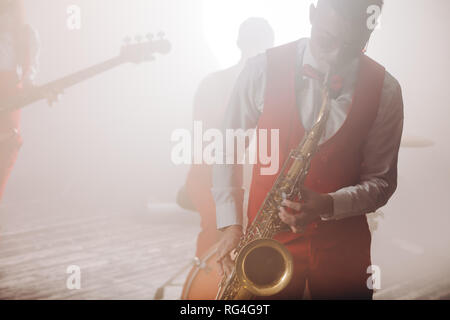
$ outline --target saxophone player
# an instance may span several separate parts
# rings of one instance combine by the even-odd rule
[[[371,11],[383,8],[383,0],[319,0],[310,9],[311,34],[309,38],[296,41],[270,50],[249,60],[236,83],[224,121],[223,129],[249,129],[254,127],[279,130],[279,151],[282,164],[291,149],[297,145],[314,124],[321,104],[321,94],[324,75],[333,67],[339,80],[339,91],[330,101],[331,109],[324,133],[301,191],[301,200],[285,200],[278,215],[290,229],[275,238],[287,247],[294,259],[294,273],[289,285],[271,299],[302,299],[306,286],[312,299],[373,299],[373,290],[367,286],[367,271],[371,264],[371,236],[367,221],[366,214],[373,212],[386,204],[397,188],[397,162],[403,128],[403,102],[400,84],[383,66],[366,56],[364,52],[374,28],[370,25]],[[213,194],[216,205],[217,227],[223,232],[218,251],[218,262],[223,274],[230,275],[234,265],[230,254],[236,247],[244,231],[242,175],[240,165],[215,165],[213,172]],[[253,220],[277,176],[260,175],[264,164],[258,162],[254,167],[247,212],[249,226]]]

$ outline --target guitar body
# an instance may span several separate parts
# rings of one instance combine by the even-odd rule
[[[219,285],[222,279],[219,275],[219,267],[217,263],[217,243],[200,259],[199,264],[193,267],[189,273],[184,285],[181,297],[181,300],[215,300],[219,289]]]

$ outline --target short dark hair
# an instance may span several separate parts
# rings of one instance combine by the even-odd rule
[[[363,33],[370,36],[373,30],[367,27],[367,22],[371,14],[368,10],[371,6],[377,6],[381,9],[383,8],[384,2],[383,0],[318,0],[318,4],[327,4],[333,8],[338,14],[346,20],[349,21],[352,26],[364,32]]]
[[[370,28],[368,23],[370,16],[374,13],[369,10],[371,6],[377,6],[381,11],[383,8],[384,0],[318,0],[317,5],[325,4],[331,7],[336,13],[349,22],[352,28],[353,38],[356,43],[359,43],[365,46],[375,28]]]

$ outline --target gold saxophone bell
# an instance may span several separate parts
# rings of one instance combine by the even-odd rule
[[[242,295],[266,296],[271,296],[276,294],[283,290],[289,283],[293,274],[293,260],[291,254],[282,244],[275,240],[271,239],[259,239],[251,242],[244,247],[237,258],[236,263],[236,275],[242,286],[241,298],[246,297]]]

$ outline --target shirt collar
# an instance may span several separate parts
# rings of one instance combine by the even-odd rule
[[[306,42],[306,45],[303,58],[303,65],[310,65],[315,69],[325,74],[328,70],[328,66],[324,63],[320,63],[316,60],[312,54],[310,43],[310,42],[309,38]]]

